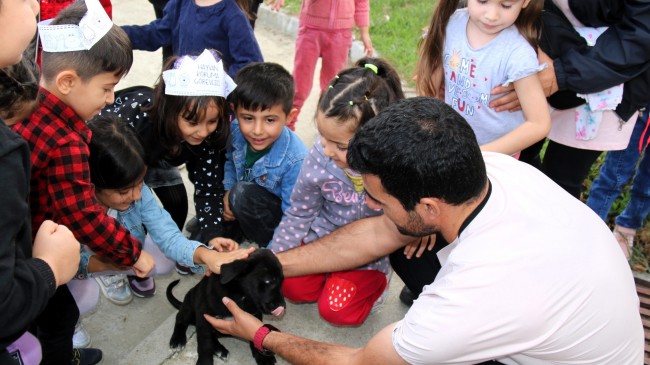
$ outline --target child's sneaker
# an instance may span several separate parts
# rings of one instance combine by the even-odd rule
[[[142,298],[146,298],[151,297],[155,294],[156,290],[155,281],[153,277],[140,278],[136,276],[127,275],[127,276],[130,289],[135,296]]]
[[[133,298],[131,291],[127,282],[126,274],[117,274],[115,275],[104,275],[95,277],[96,281],[97,281],[102,292],[107,299],[117,305],[125,305],[131,302]]]
[[[619,245],[623,251],[627,259],[629,259],[633,245],[636,233],[635,229],[623,227],[616,224],[613,230],[613,233]]]
[[[74,348],[73,351],[73,357],[71,363],[73,365],[96,365],[102,363],[103,355],[101,350],[93,348],[78,349]]]
[[[91,339],[89,333],[85,329],[81,323],[81,320],[79,320],[76,325],[73,337],[73,348],[85,348],[89,347],[91,343]]]
[[[177,262],[175,268],[177,273],[181,275],[192,275],[194,274],[191,270],[190,268],[183,266],[178,263]]]
[[[390,271],[386,276],[387,281],[386,286],[382,294],[375,302],[372,307],[370,313],[375,313],[380,310],[383,306],[388,296],[389,290],[390,281],[392,277],[392,273],[393,273],[392,269],[389,269]]]

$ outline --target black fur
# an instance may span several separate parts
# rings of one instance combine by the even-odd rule
[[[186,294],[182,303],[173,296],[172,289],[180,280],[173,281],[168,287],[166,293],[169,301],[175,308],[179,309],[173,333],[170,340],[170,347],[174,350],[181,350],[187,342],[186,333],[187,328],[191,324],[196,326],[198,360],[196,365],[213,365],[213,354],[225,360],[228,356],[228,351],[217,339],[226,336],[217,331],[204,319],[203,314],[207,314],[218,317],[231,317],[230,313],[222,302],[222,298],[226,296],[235,301],[239,307],[261,320],[263,314],[269,314],[277,308],[287,306],[281,291],[283,279],[282,267],[275,255],[268,249],[258,249],[251,254],[247,260],[238,260],[222,266],[221,275],[206,276]],[[265,356],[256,350],[251,341],[250,345],[253,357],[259,365],[271,365],[276,363],[275,356]]]

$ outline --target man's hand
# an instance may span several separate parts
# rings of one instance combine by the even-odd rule
[[[204,316],[207,321],[217,330],[222,333],[238,337],[250,341],[252,341],[256,332],[264,324],[252,315],[240,309],[234,301],[225,296],[222,300],[224,304],[233,316],[233,320],[227,320],[217,319],[206,314]]]
[[[285,1],[283,0],[269,0],[268,2],[267,0],[267,5],[274,11],[279,11],[279,10],[283,5],[284,7]]]
[[[34,240],[32,252],[32,257],[41,259],[49,265],[54,275],[57,287],[70,281],[76,273],[80,262],[80,245],[70,230],[65,226],[56,224],[48,219],[41,224]]]
[[[498,86],[491,91],[491,95],[495,95],[507,93],[490,102],[489,106],[499,112],[507,110],[512,112],[521,110],[521,106],[517,95],[514,91],[514,83],[511,83],[508,87]],[[548,97],[559,90],[553,64],[553,60],[545,53],[540,49],[538,49],[538,60],[540,64],[546,64],[548,67],[537,73],[538,76],[546,97]]]
[[[224,213],[223,216],[224,220],[229,221],[233,221],[236,219],[230,208],[229,203],[229,196],[230,190],[229,190],[225,192],[223,200]]]
[[[412,259],[414,252],[416,258],[421,257],[425,249],[431,251],[435,246],[437,236],[433,233],[432,235],[424,237],[419,238],[409,243],[404,249],[404,253],[407,259]]]
[[[143,278],[148,276],[148,275],[153,269],[155,265],[155,262],[151,255],[144,251],[141,251],[140,257],[139,257],[138,261],[134,264],[132,268],[134,272],[138,277]]]

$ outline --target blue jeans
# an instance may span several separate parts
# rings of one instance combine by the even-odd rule
[[[604,163],[601,168],[598,178],[594,181],[586,204],[595,211],[605,221],[613,203],[630,179],[634,175],[633,185],[630,191],[630,200],[623,212],[616,218],[615,223],[623,227],[635,229],[642,228],[644,220],[650,212],[650,157],[644,151],[641,157],[639,150],[639,142],[643,137],[642,145],[646,146],[649,136],[642,136],[648,120],[650,104],[643,113],[639,116],[630,139],[627,149],[619,151],[611,151],[607,153]]]

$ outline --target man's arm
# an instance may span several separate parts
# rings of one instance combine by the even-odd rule
[[[357,220],[356,221],[338,229],[330,234],[323,237],[306,245],[280,253],[278,257],[283,266],[284,273],[286,277],[300,276],[315,273],[343,271],[361,266],[393,252],[406,245],[415,238],[400,234],[393,222],[384,215]]]
[[[282,357],[292,364],[306,364],[310,365],[331,364],[407,364],[398,354],[392,344],[392,332],[396,323],[392,323],[377,333],[363,348],[355,348],[334,344],[319,342],[281,332],[271,332],[263,339],[262,346]],[[233,315],[234,320],[223,320],[205,315],[206,320],[216,329],[221,332],[251,341],[262,324],[257,318],[241,310],[234,301],[224,297],[223,302]]]

